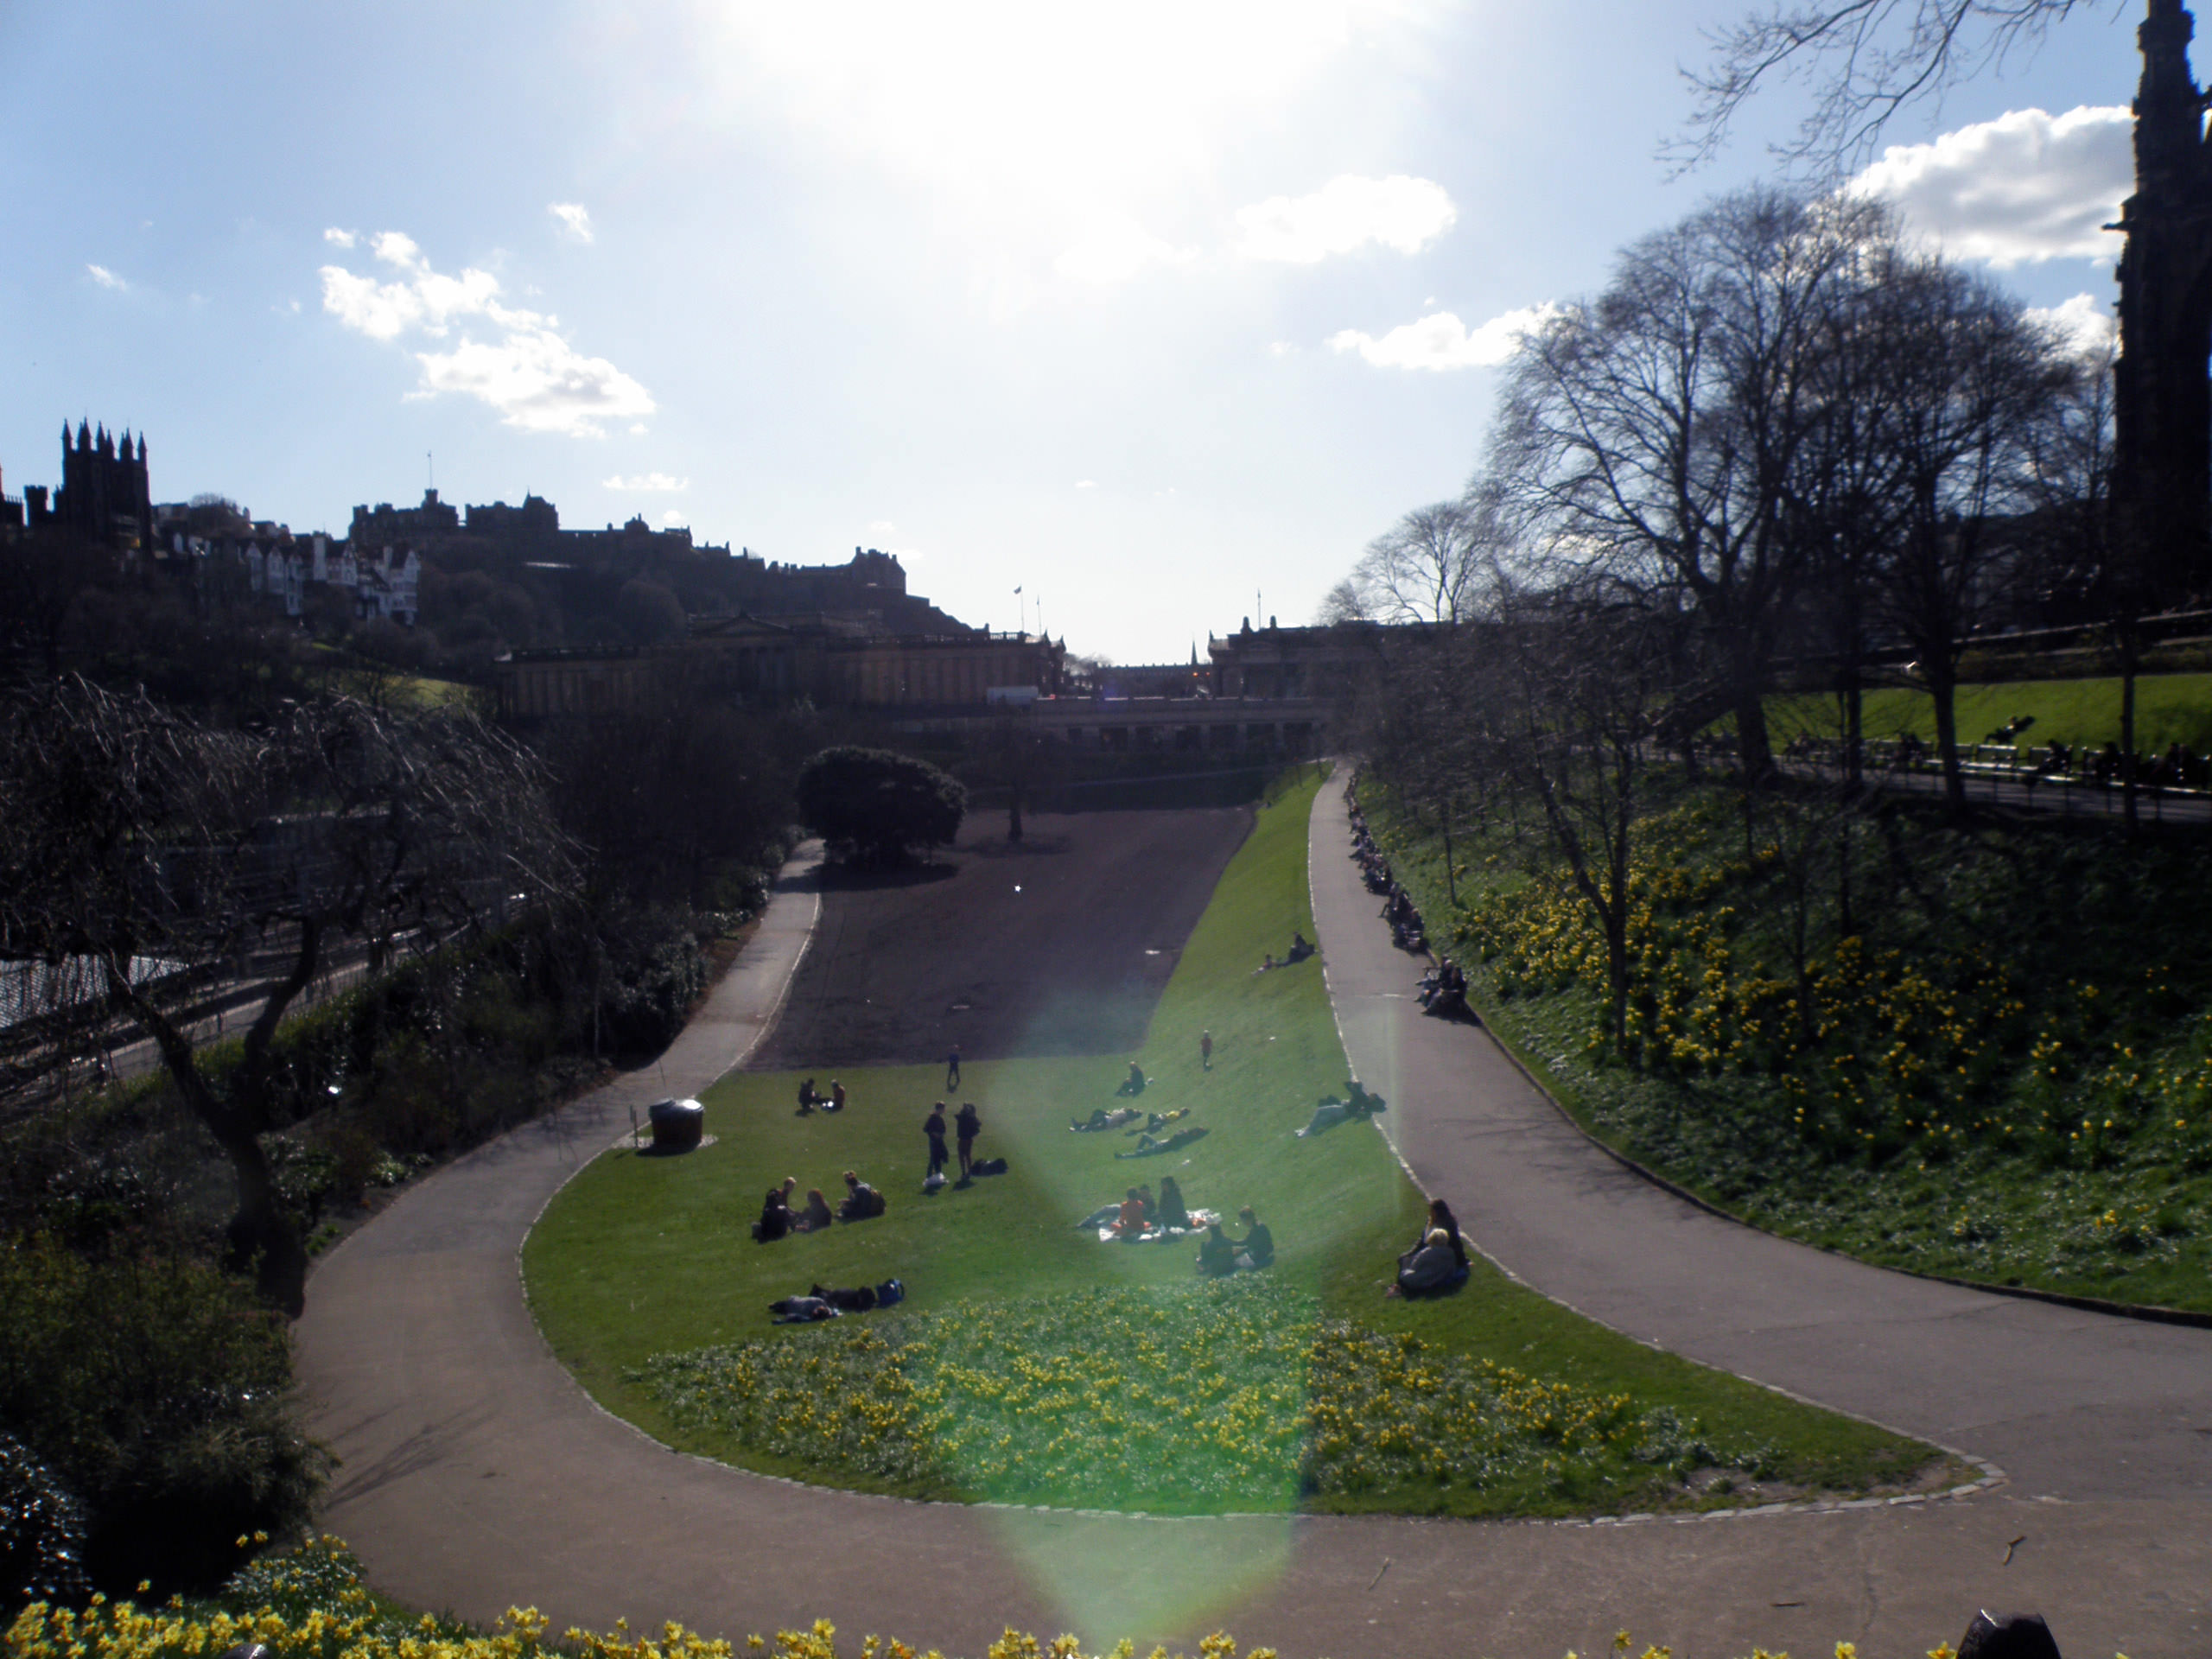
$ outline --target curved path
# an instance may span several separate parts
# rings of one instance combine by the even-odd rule
[[[1043,1632],[1074,1628],[1096,1649],[1122,1635],[1192,1651],[1203,1631],[1221,1625],[1289,1656],[1529,1655],[1600,1650],[1621,1624],[1691,1659],[1786,1644],[1808,1653],[1846,1637],[1872,1653],[1909,1652],[1957,1635],[1977,1605],[2043,1606],[2069,1654],[2190,1654],[2208,1649],[2212,1516],[2199,1481],[2181,1498],[2065,1502],[2016,1485],[1961,1502],[1592,1527],[1421,1522],[1388,1517],[1171,1521],[916,1504],[795,1486],[669,1452],[596,1408],[555,1362],[530,1319],[518,1273],[518,1246],[544,1201],[628,1124],[628,1108],[671,1090],[694,1094],[747,1053],[772,1020],[812,926],[817,905],[804,868],[786,869],[761,931],[661,1065],[512,1133],[430,1177],[338,1247],[316,1269],[297,1336],[315,1432],[343,1459],[321,1522],[357,1548],[378,1587],[408,1603],[490,1620],[512,1604],[535,1604],[560,1625],[664,1621],[734,1637],[830,1616],[848,1638],[872,1630],[977,1656],[1007,1621]],[[1448,1147],[1496,1132],[1469,1115],[1529,1092],[1467,1032],[1430,1076],[1421,1026],[1398,1020],[1391,962],[1361,945],[1365,912],[1335,903],[1331,874],[1344,867],[1338,791],[1325,791],[1316,820],[1315,899],[1344,1027],[1369,1075],[1383,1078],[1410,1160],[1460,1196],[1478,1191]],[[1543,1277],[1542,1243],[1500,1196],[1482,1188],[1471,1230],[1533,1278]],[[1854,1375],[1855,1331],[1834,1319],[1807,1346],[1816,1376]],[[1597,1213],[1633,1202],[1564,1147],[1548,1155]],[[1732,1292],[1692,1342],[1729,1327]]]

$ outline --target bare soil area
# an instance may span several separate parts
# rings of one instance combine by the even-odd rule
[[[956,1043],[964,1060],[1120,1053],[1140,1046],[1151,1013],[1224,867],[1249,830],[1252,810],[1243,808],[1030,815],[1022,842],[1007,843],[1002,812],[971,818],[955,846],[920,869],[885,874],[825,868],[821,922],[773,1032],[747,1068],[763,1071],[922,1063],[944,1058]]]

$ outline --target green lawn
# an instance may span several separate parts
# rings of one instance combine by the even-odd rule
[[[2018,733],[2018,743],[2032,747],[2058,742],[2096,748],[2120,737],[2120,683],[2117,677],[1996,683],[1959,687],[1955,702],[1960,740],[1966,744],[1983,741],[2018,716],[2031,716],[2034,723]],[[2136,746],[2139,753],[2159,753],[2176,741],[2199,756],[2212,751],[2212,673],[2145,675],[2139,679]],[[1869,739],[1912,734],[1931,744],[1936,736],[1931,699],[1923,692],[1896,687],[1872,690],[1865,696],[1862,720]],[[1775,740],[1779,744],[1801,733],[1833,737],[1842,725],[1835,699],[1815,694],[1772,698],[1769,704]]]
[[[1908,1478],[1930,1462],[1929,1449],[1680,1360],[1609,1332],[1484,1268],[1453,1299],[1408,1305],[1379,1294],[1421,1217],[1422,1201],[1374,1130],[1351,1124],[1310,1141],[1293,1135],[1345,1071],[1318,963],[1255,976],[1258,958],[1313,928],[1305,877],[1310,782],[1262,809],[1185,948],[1138,1058],[1153,1082],[1141,1103],[1160,1111],[1186,1106],[1208,1136],[1170,1157],[1117,1161],[1129,1138],[1069,1133],[1068,1122],[1113,1100],[1124,1063],[1108,1058],[970,1064],[963,1090],[985,1121],[979,1152],[1010,1159],[1010,1174],[925,1197],[922,1121],[944,1078],[934,1065],[844,1074],[853,1105],[842,1116],[794,1117],[795,1075],[736,1075],[707,1095],[711,1148],[677,1160],[604,1154],[556,1198],[524,1249],[532,1306],[554,1350],[602,1404],[671,1444],[751,1467],[867,1490],[968,1497],[1020,1495],[1027,1501],[1100,1501],[1095,1470],[1039,1490],[1039,1466],[930,1457],[912,1418],[899,1433],[911,1457],[845,1455],[893,1405],[944,1395],[944,1332],[998,1332],[1005,1378],[972,1375],[947,1411],[999,1402],[1012,1433],[1027,1420],[1007,1401],[1065,1414],[1077,1394],[1147,1428],[1214,1389],[1253,1445],[1281,1431],[1283,1400],[1321,1420],[1307,1387],[1362,1401],[1369,1416],[1463,1441],[1529,1431],[1446,1473],[1416,1471],[1417,1452],[1390,1447],[1324,1487],[1191,1478],[1179,1503],[1140,1483],[1118,1485],[1147,1507],[1367,1509],[1460,1513],[1569,1513],[1729,1501],[1811,1488],[1851,1491]],[[1194,1290],[1190,1245],[1104,1246],[1071,1224],[1135,1182],[1173,1173],[1193,1207],[1255,1206],[1279,1242],[1274,1287],[1256,1301],[1248,1282]],[[747,1234],[765,1189],[788,1173],[835,1197],[848,1166],[887,1192],[887,1217],[760,1247]],[[910,1291],[906,1306],[816,1328],[772,1328],[766,1305],[815,1283],[851,1285],[897,1276]],[[1214,1376],[1206,1337],[1253,1318],[1299,1321],[1300,1363],[1262,1376]],[[747,1392],[772,1388],[793,1402],[780,1427],[741,1421]],[[726,1379],[721,1410],[698,1408],[670,1383],[672,1366],[694,1380]],[[1610,1412],[1619,1431],[1578,1451],[1573,1435]],[[828,1423],[812,1440],[790,1425],[818,1408]],[[1214,1070],[1199,1068],[1200,1029],[1215,1036]],[[1053,1456],[1084,1456],[1078,1421]]]

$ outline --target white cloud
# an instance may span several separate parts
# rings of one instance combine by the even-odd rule
[[[880,519],[869,522],[868,531],[872,535],[888,536],[895,533],[895,524],[893,521]]]
[[[689,480],[656,472],[626,478],[617,474],[602,480],[602,487],[613,491],[628,493],[677,493],[689,489]]]
[[[1339,353],[1357,351],[1369,364],[1380,367],[1440,371],[1501,365],[1511,357],[1524,334],[1542,327],[1559,309],[1548,302],[1503,313],[1470,331],[1452,312],[1439,312],[1394,329],[1378,339],[1357,330],[1344,330],[1329,339],[1330,347]]]
[[[352,249],[356,245],[358,239],[357,232],[337,227],[329,227],[323,230],[322,236],[326,242],[344,249]]]
[[[117,291],[126,291],[130,286],[126,280],[107,268],[97,264],[87,264],[86,272],[95,283],[104,288]]]
[[[386,283],[334,265],[321,268],[324,309],[346,327],[372,339],[391,341],[413,333],[438,340],[460,331],[460,339],[450,349],[415,353],[423,375],[416,397],[455,392],[474,397],[499,411],[506,425],[584,437],[601,435],[603,421],[639,421],[657,407],[645,387],[606,359],[585,356],[569,344],[555,316],[503,304],[499,280],[487,271],[465,267],[456,277],[434,270],[412,239],[397,232],[383,232],[370,241],[376,257],[403,273]],[[468,332],[479,326],[486,338]]]
[[[1188,264],[1197,257],[1196,250],[1179,249],[1147,232],[1142,226],[1125,215],[1111,214],[1101,217],[1087,226],[1077,242],[1061,253],[1053,264],[1060,276],[1102,285],[1122,283],[1156,267]]]
[[[1096,487],[1096,481],[1089,479],[1083,479],[1076,481],[1073,486],[1078,490],[1091,490]]]
[[[661,515],[664,526],[680,526],[685,523],[684,514],[674,510],[666,510]]]
[[[1235,216],[1241,233],[1238,251],[1249,259],[1310,264],[1331,256],[1352,252],[1373,242],[1409,255],[1443,234],[1456,221],[1456,211],[1445,188],[1430,181],[1398,175],[1378,180],[1347,175],[1332,181],[1317,192],[1299,198],[1276,197],[1240,209]]]
[[[588,244],[595,239],[594,232],[588,212],[583,205],[576,203],[550,203],[547,210],[562,222],[568,233],[579,241]]]
[[[2080,106],[2055,117],[2039,109],[2018,111],[1938,137],[1927,143],[1891,147],[1853,181],[1851,189],[1895,203],[1910,226],[1940,242],[1949,254],[2003,267],[2058,258],[2116,258],[2120,240],[2099,227],[2113,219],[2133,188],[2131,113],[2125,106]]]
[[[2025,314],[2030,320],[2055,332],[2074,355],[2095,359],[2115,347],[2117,336],[2117,321],[2110,307],[2085,291],[2052,308],[2029,308]]]

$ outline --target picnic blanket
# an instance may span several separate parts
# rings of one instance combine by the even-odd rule
[[[1096,1233],[1101,1243],[1145,1243],[1171,1242],[1198,1235],[1219,1220],[1217,1212],[1204,1209],[1188,1210],[1191,1224],[1188,1228],[1167,1228],[1155,1224],[1147,1227],[1141,1235],[1124,1236],[1110,1225],[1099,1227]]]

